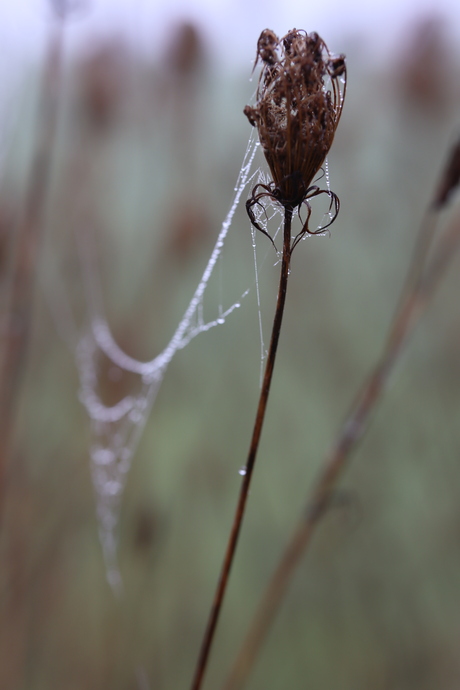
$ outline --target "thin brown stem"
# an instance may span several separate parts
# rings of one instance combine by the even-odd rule
[[[219,578],[199,655],[191,690],[200,690],[202,685],[216,629],[224,598],[242,524],[261,435],[269,394],[283,317],[291,256],[291,232],[292,210],[286,207],[284,224],[282,262],[276,309],[273,322],[271,338],[253,431],[242,483],[231,530]]]
[[[248,676],[282,600],[295,569],[308,548],[316,527],[327,509],[336,487],[350,459],[351,454],[364,432],[402,349],[423,313],[460,241],[460,221],[456,220],[449,231],[445,233],[431,261],[427,264],[428,253],[439,214],[430,209],[422,223],[416,247],[399,303],[380,358],[369,374],[353,403],[320,472],[315,486],[307,502],[306,509],[296,527],[267,587],[233,666],[224,686],[224,690],[240,690]]]

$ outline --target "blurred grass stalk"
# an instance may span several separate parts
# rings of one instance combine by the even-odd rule
[[[404,347],[426,309],[460,244],[460,217],[456,215],[441,237],[437,239],[439,222],[442,214],[460,182],[460,139],[453,145],[432,200],[423,217],[401,296],[381,355],[352,404],[319,473],[316,483],[307,502],[303,513],[293,532],[263,595],[232,668],[223,686],[223,690],[238,690],[242,688],[261,650],[262,645],[282,601],[295,570],[308,548],[317,527],[331,505],[339,482],[351,459],[352,454],[367,428],[374,410],[380,400],[386,385]]]
[[[38,109],[37,146],[32,164],[24,198],[22,215],[12,233],[13,245],[13,256],[7,295],[4,306],[0,380],[0,520],[2,515],[5,495],[5,486],[21,381],[25,369],[27,350],[31,332],[35,283],[49,190],[56,135],[59,86],[62,58],[62,20],[57,14],[48,43]]]
[[[55,147],[58,113],[59,83],[62,64],[63,16],[56,10],[47,46],[39,98],[36,136],[37,146],[31,165],[20,217],[11,231],[12,257],[4,299],[2,316],[3,330],[0,357],[0,525],[5,525],[5,505],[18,403],[32,328],[35,285],[45,221]],[[19,519],[12,530],[2,536],[2,547],[5,551],[5,579],[9,592],[6,606],[2,612],[0,631],[0,684],[3,689],[24,687],[26,637],[24,633],[27,615],[25,593],[27,587],[25,565],[27,539],[23,522]]]

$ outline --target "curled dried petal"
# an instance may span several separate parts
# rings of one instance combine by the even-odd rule
[[[278,60],[276,52],[278,44],[278,39],[274,32],[266,28],[260,35],[257,46],[257,50],[256,65],[259,58],[267,65],[274,65]]]

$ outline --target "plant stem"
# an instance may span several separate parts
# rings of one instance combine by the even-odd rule
[[[434,231],[439,216],[429,211],[422,223],[416,248],[408,273],[405,286],[385,343],[382,354],[352,404],[342,426],[318,476],[317,482],[306,504],[306,508],[293,533],[263,596],[241,648],[224,686],[224,690],[239,690],[243,685],[252,667],[289,584],[290,579],[309,545],[315,529],[328,508],[337,484],[349,462],[351,453],[367,428],[370,417],[382,395],[383,390],[405,344],[425,309],[460,241],[460,221],[456,219],[449,231],[445,233],[434,256],[427,267],[427,258],[430,242],[428,238],[427,228]]]
[[[262,385],[244,474],[233,522],[214,597],[200,651],[191,690],[200,690],[207,666],[208,660],[225,594],[241,528],[261,435],[272,378],[284,311],[291,256],[291,232],[292,210],[286,207],[284,221],[282,262],[277,301],[270,342]]]

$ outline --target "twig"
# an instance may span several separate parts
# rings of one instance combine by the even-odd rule
[[[264,420],[276,356],[284,310],[291,255],[291,232],[292,210],[285,208],[282,261],[277,301],[266,365],[247,461],[231,530],[222,566],[198,660],[191,689],[197,690],[201,688],[223,601],[243,519]]]
[[[327,510],[336,487],[350,459],[351,454],[364,432],[402,349],[424,311],[460,242],[460,223],[458,218],[439,241],[439,245],[432,259],[428,263],[428,256],[440,214],[459,181],[460,144],[456,143],[442,176],[438,189],[421,225],[405,285],[381,357],[368,376],[362,388],[353,402],[320,473],[302,516],[292,536],[266,589],[238,655],[224,686],[224,690],[239,690],[243,685],[252,667],[289,584],[290,579],[309,545],[316,527]]]

